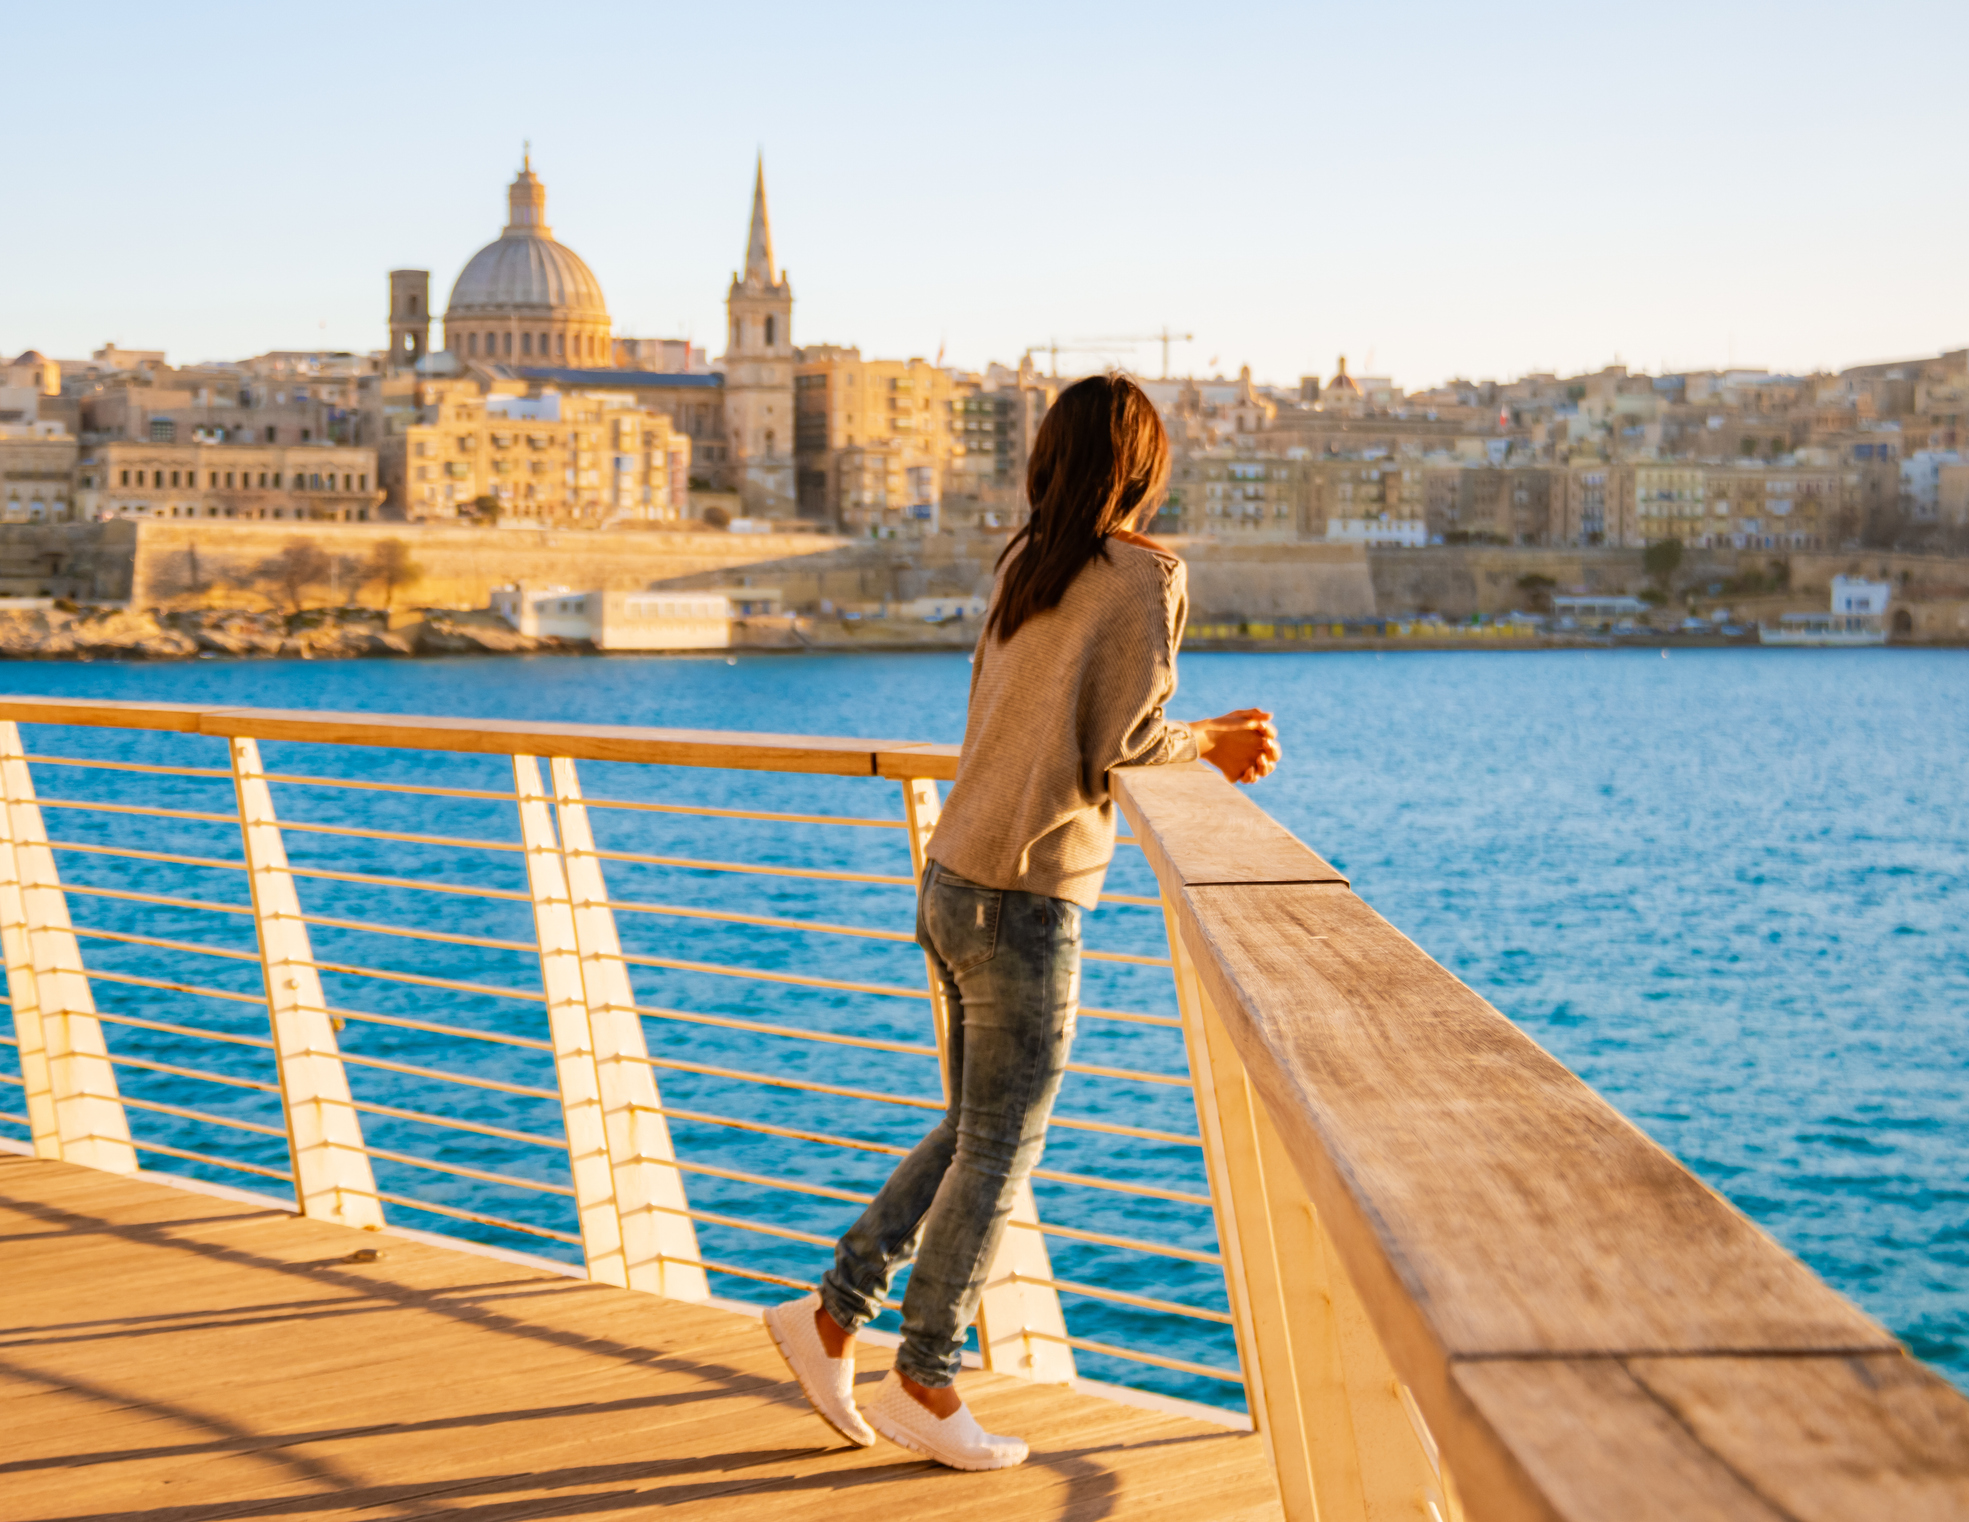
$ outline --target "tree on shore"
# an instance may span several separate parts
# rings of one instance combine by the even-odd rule
[[[1670,580],[1683,563],[1684,549],[1682,540],[1671,538],[1656,540],[1646,545],[1643,556],[1643,569],[1666,593]]]
[[[1539,573],[1530,573],[1517,578],[1516,585],[1527,601],[1528,611],[1539,613],[1550,613],[1553,607],[1552,596],[1558,584],[1554,578]]]
[[[389,538],[379,541],[375,546],[365,566],[367,580],[382,583],[386,613],[392,609],[394,597],[399,590],[408,590],[424,578],[424,568],[412,556],[406,543],[401,539]]]
[[[289,540],[278,553],[263,561],[258,568],[260,576],[276,585],[292,616],[301,613],[307,590],[329,579],[332,569],[328,556],[310,539],[295,538]]]

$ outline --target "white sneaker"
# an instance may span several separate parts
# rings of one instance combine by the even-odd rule
[[[903,1388],[898,1374],[890,1372],[865,1413],[874,1430],[891,1441],[955,1469],[971,1471],[993,1470],[1018,1465],[1028,1457],[1028,1444],[1019,1438],[986,1433],[964,1405],[947,1418],[939,1418],[922,1406]]]
[[[777,1348],[816,1412],[838,1433],[858,1446],[873,1446],[875,1434],[856,1407],[853,1396],[854,1365],[852,1357],[832,1358],[827,1352],[813,1318],[822,1304],[816,1292],[765,1310],[763,1320]]]

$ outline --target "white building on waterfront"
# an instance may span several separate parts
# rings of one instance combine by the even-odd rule
[[[522,583],[493,589],[489,607],[521,634],[590,642],[599,650],[666,650],[721,649],[730,647],[733,610],[728,597],[716,592],[656,591],[577,591],[561,586],[531,587]]]

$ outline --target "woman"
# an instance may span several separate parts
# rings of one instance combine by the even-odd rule
[[[818,1291],[765,1314],[776,1344],[819,1414],[852,1443],[872,1445],[876,1433],[957,1469],[994,1469],[1023,1462],[1026,1443],[982,1431],[953,1388],[961,1350],[1017,1192],[1036,1164],[1072,1037],[1077,1008],[1082,914],[1095,908],[1115,840],[1110,768],[1209,760],[1234,781],[1258,781],[1280,756],[1270,714],[1250,709],[1187,725],[1164,719],[1187,610],[1184,563],[1135,531],[1159,505],[1169,476],[1169,443],[1151,402],[1129,379],[1089,377],[1065,390],[1040,424],[1027,477],[1031,517],[1001,555],[986,624],[974,657],[961,764],[926,854],[917,932],[943,985],[948,1011],[948,1113],[902,1162],[840,1244]],[[852,1394],[854,1332],[877,1314],[894,1271],[912,1259],[896,1365],[862,1418]]]

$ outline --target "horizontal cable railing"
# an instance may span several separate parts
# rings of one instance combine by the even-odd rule
[[[353,1224],[400,1223],[580,1262],[620,1283],[756,1300],[815,1283],[839,1234],[942,1109],[940,1005],[914,940],[916,867],[955,755],[944,747],[343,716],[0,700],[0,718],[37,727],[0,762],[25,923],[7,970],[94,1023],[101,1073],[82,1098],[119,1104],[121,1125],[60,1138],[79,1161],[129,1148],[135,1165],[258,1189],[285,1180],[305,1209]],[[1242,1379],[1156,885],[1139,852],[1123,851],[1090,932],[1080,1030],[1048,1147],[986,1292],[978,1343],[992,1366],[1041,1377],[1092,1376],[1235,1406]],[[297,1159],[282,1106],[283,1074],[290,1106],[312,1105],[332,1140]],[[32,1104],[0,1114],[0,1136],[36,1141]]]

